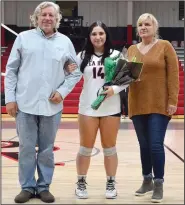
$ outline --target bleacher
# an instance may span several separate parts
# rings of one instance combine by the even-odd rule
[[[176,52],[179,60],[179,83],[180,87],[178,99],[178,106],[176,114],[179,115],[184,115],[184,47],[175,47]]]
[[[184,68],[184,47],[179,47],[175,48],[177,54],[182,67]]]
[[[1,47],[1,55],[2,57],[5,52],[7,48],[8,47]]]

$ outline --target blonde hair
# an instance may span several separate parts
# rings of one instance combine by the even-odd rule
[[[137,36],[138,34],[138,28],[140,23],[148,19],[149,18],[152,22],[154,26],[155,32],[154,30],[155,34],[154,32],[154,38],[157,39],[159,38],[159,33],[158,32],[159,28],[159,24],[157,20],[154,16],[155,15],[153,15],[149,13],[145,13],[143,14],[138,18],[137,23]]]
[[[47,7],[53,7],[55,9],[56,13],[56,22],[55,29],[59,28],[60,22],[61,18],[62,20],[62,15],[60,11],[60,7],[56,4],[52,2],[43,2],[39,4],[36,8],[33,14],[33,15],[30,16],[31,23],[35,26],[33,27],[37,27],[38,25],[38,17],[41,13],[42,9],[46,8]]]

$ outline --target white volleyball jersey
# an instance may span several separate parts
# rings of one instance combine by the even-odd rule
[[[113,115],[121,112],[120,100],[120,96],[119,93],[112,96],[104,100],[103,102],[97,110],[92,110],[91,105],[97,97],[97,93],[99,89],[103,86],[105,82],[104,73],[104,65],[101,64],[101,56],[98,56],[94,54],[91,60],[85,68],[84,71],[83,75],[84,81],[83,88],[80,96],[79,109],[78,113],[89,116],[99,117]],[[120,51],[114,50],[110,57],[116,56],[120,53],[118,52]],[[82,61],[81,56],[81,52],[80,52],[77,57],[79,61],[80,65]],[[121,90],[118,91],[124,90],[123,86]]]

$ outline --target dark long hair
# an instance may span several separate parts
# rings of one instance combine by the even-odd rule
[[[110,55],[113,51],[113,47],[112,45],[111,38],[109,30],[105,24],[102,22],[98,21],[96,22],[95,22],[89,27],[87,35],[87,40],[86,38],[85,44],[82,50],[81,55],[81,59],[83,59],[80,68],[81,72],[83,73],[85,68],[90,60],[91,60],[91,58],[94,53],[94,48],[92,43],[90,39],[90,37],[91,33],[94,28],[94,27],[99,26],[105,31],[106,36],[106,40],[104,46],[104,52],[101,59],[101,63],[103,64],[106,57],[110,56]]]

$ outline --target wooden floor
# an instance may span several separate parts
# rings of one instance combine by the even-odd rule
[[[74,194],[74,190],[77,177],[76,178],[75,160],[79,145],[79,138],[77,120],[67,118],[62,120],[56,139],[55,146],[61,149],[54,152],[55,154],[55,163],[60,164],[56,166],[52,184],[50,189],[56,198],[55,204],[149,204],[150,203],[151,194],[143,197],[138,197],[134,196],[134,191],[140,187],[142,180],[138,144],[132,122],[128,119],[122,119],[117,142],[117,148],[119,160],[119,164],[116,178],[117,184],[118,195],[117,199],[111,200],[105,199],[104,195],[106,179],[103,163],[103,155],[101,147],[100,139],[98,134],[95,146],[87,179],[89,196],[89,199],[81,200],[76,198]],[[166,161],[164,191],[164,204],[184,204],[184,119],[173,119],[170,123],[166,134],[165,143]],[[18,162],[11,159],[12,155],[8,157],[2,156],[2,204],[14,204],[14,196],[19,193],[20,189],[18,178]],[[15,124],[13,119],[4,117],[2,120],[2,141],[8,141],[16,143],[18,139],[16,136]],[[18,148],[2,148],[3,155],[7,155],[7,152],[15,152],[14,155],[18,152]],[[32,204],[40,204],[44,203],[37,199],[32,199],[27,203]],[[3,146],[7,144],[6,142],[2,142]]]

